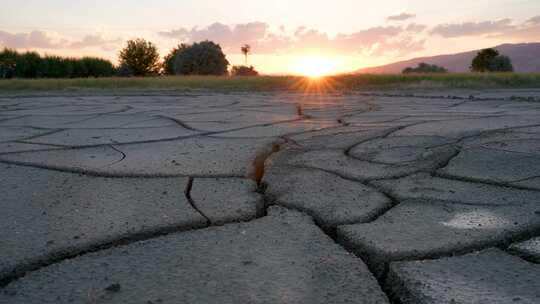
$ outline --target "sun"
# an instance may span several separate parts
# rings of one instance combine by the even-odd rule
[[[329,58],[322,57],[316,56],[307,56],[299,59],[293,66],[293,71],[298,74],[309,77],[316,78],[333,74],[337,73],[337,63],[333,60]]]

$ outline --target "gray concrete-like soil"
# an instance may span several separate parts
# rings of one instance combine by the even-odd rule
[[[319,95],[285,93],[139,92],[19,94],[0,98],[0,303],[454,303],[540,303],[540,90],[448,91],[437,92],[373,92]]]

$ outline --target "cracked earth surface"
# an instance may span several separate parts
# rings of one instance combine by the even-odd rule
[[[373,92],[319,95],[284,93],[180,93],[168,92],[35,95],[0,96],[0,303],[456,303],[540,303],[540,90],[513,90]]]

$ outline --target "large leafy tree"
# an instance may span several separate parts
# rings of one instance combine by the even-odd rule
[[[126,47],[120,51],[120,66],[126,66],[131,70],[134,76],[148,76],[157,75],[161,68],[160,61],[159,63],[160,57],[157,48],[153,43],[142,39],[128,40]]]
[[[183,43],[181,44],[171,50],[164,58],[163,65],[163,73],[167,75],[173,75],[175,74],[174,67],[175,60],[177,55],[189,47],[189,45]]]
[[[480,51],[473,60],[471,66],[471,71],[476,72],[509,72],[513,71],[513,67],[510,58],[504,55],[500,55],[498,51],[492,48],[488,48]]]
[[[202,41],[183,48],[177,52],[174,62],[174,73],[178,75],[224,75],[228,73],[228,69],[229,63],[219,44],[217,44],[211,41]]]

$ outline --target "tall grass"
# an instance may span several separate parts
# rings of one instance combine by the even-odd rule
[[[245,91],[302,90],[309,88],[317,88],[327,90],[360,90],[382,88],[398,88],[402,89],[413,88],[435,89],[440,88],[540,88],[540,74],[501,73],[501,74],[426,74],[358,75],[346,75],[327,77],[320,79],[310,79],[305,77],[285,76],[235,77],[205,76],[177,76],[137,78],[84,78],[62,79],[18,79],[0,80],[0,91],[43,90],[100,89],[112,90],[121,89],[157,89],[190,90]]]

